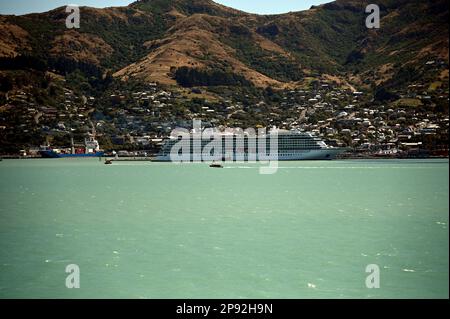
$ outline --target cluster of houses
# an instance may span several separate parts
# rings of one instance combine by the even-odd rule
[[[29,92],[19,91],[9,95],[6,106],[11,105],[20,113],[20,124],[13,127],[0,123],[0,130],[14,129],[17,134],[32,130],[47,134],[68,134],[75,131],[87,134],[93,131],[99,136],[107,136],[116,149],[128,148],[156,150],[173,129],[178,127],[191,128],[193,119],[201,119],[204,126],[223,126],[249,128],[276,126],[283,129],[298,129],[312,132],[322,137],[329,145],[352,147],[355,153],[366,155],[391,156],[406,152],[417,152],[425,149],[448,155],[448,138],[446,146],[442,137],[448,135],[448,87],[435,87],[431,89],[429,84],[417,82],[396,93],[399,97],[393,102],[382,103],[374,100],[371,94],[353,89],[343,88],[326,80],[317,80],[308,87],[274,92],[272,97],[235,92],[224,94],[215,100],[201,99],[194,100],[185,92],[161,87],[155,83],[150,83],[142,90],[114,90],[101,97],[78,95],[67,87],[56,105],[39,104]],[[199,89],[193,89],[191,93],[201,93]]]
[[[448,155],[448,143],[443,136],[447,136],[449,124],[448,110],[436,110],[436,101],[442,105],[448,105],[448,93],[438,89],[432,92],[427,92],[422,84],[413,84],[406,90],[400,93],[395,103],[375,103],[371,97],[362,92],[355,91],[334,89],[328,85],[310,91],[306,90],[290,91],[285,97],[289,101],[295,96],[300,97],[300,102],[287,102],[288,109],[294,110],[288,118],[284,118],[280,126],[286,129],[300,129],[312,132],[322,137],[331,145],[352,147],[356,153],[368,155],[389,156],[394,156],[405,153],[411,155],[418,152],[427,151],[437,155]]]

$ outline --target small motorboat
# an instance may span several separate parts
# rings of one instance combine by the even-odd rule
[[[209,167],[214,168],[223,168],[223,166],[221,164],[213,163],[209,165],[211,166]]]
[[[105,163],[103,164],[109,165],[113,163],[112,160],[105,160]]]

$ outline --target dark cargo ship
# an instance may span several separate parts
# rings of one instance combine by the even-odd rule
[[[80,150],[76,150],[73,146],[73,140],[71,149],[67,150],[59,149],[53,149],[47,146],[41,147],[40,153],[43,158],[70,158],[93,157],[102,157],[104,154],[104,152],[100,150],[99,144],[97,140],[92,137],[87,138],[89,139],[85,139],[85,148]]]

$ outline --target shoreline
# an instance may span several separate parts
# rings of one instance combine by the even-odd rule
[[[395,157],[391,156],[346,156],[344,157],[339,157],[332,160],[278,160],[281,161],[300,161],[298,162],[307,161],[335,161],[358,160],[397,160],[426,159],[449,159],[449,156],[408,156]],[[121,162],[134,162],[132,161],[141,162],[147,161],[150,162],[158,162],[152,157],[123,157],[115,158],[111,156],[104,156],[100,157],[91,157],[87,159],[96,159],[99,158],[99,161],[106,160]],[[4,156],[0,156],[1,160],[30,160],[49,159],[39,156],[27,156],[9,155]],[[224,161],[227,162],[249,162],[247,161]],[[72,159],[85,159],[87,158],[78,157],[80,158],[73,157]],[[49,160],[57,160],[57,158],[51,159]],[[68,159],[66,158],[60,158],[58,159]],[[201,161],[206,163],[207,161]]]

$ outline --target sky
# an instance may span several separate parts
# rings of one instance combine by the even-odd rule
[[[135,0],[12,0],[0,0],[0,14],[13,14],[17,15],[36,12],[44,12],[62,6],[69,4],[76,4],[80,6],[88,6],[100,8],[111,6],[126,6]],[[285,13],[291,11],[299,11],[309,9],[313,5],[317,5],[323,3],[330,2],[330,0],[216,0],[214,1],[227,6],[251,13],[266,14],[270,14]]]

